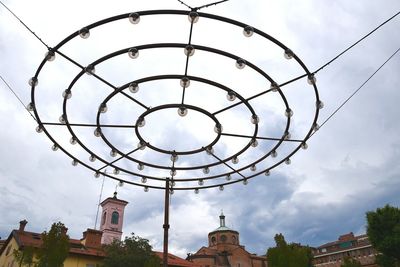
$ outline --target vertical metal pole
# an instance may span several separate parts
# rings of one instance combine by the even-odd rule
[[[169,190],[170,182],[169,184],[170,179],[168,177],[166,180],[165,193],[165,197],[164,216],[164,226],[163,224],[164,232],[164,238],[163,257],[163,267],[168,267],[168,240],[169,220],[169,194],[170,194]]]

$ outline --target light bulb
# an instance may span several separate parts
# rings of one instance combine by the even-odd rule
[[[307,80],[308,84],[313,85],[316,83],[316,78],[314,74],[311,74],[309,75]]]
[[[77,166],[78,165],[78,161],[75,159],[73,159],[72,164],[73,166]]]
[[[232,163],[235,164],[237,164],[239,162],[239,158],[236,156],[235,155],[232,159]]]
[[[175,169],[173,169],[170,171],[170,175],[173,177],[176,176],[177,172]]]
[[[204,181],[205,180],[202,179],[198,180],[198,185],[202,186],[203,184],[204,186]]]
[[[89,38],[90,34],[90,32],[88,28],[81,28],[83,29],[79,30],[79,34],[81,38],[85,39]]]
[[[176,185],[175,181],[170,181],[170,187],[174,187]]]
[[[70,99],[72,96],[71,90],[67,89],[63,91],[62,96],[64,99]]]
[[[264,174],[266,176],[270,176],[270,171],[268,170],[266,170]]]
[[[129,86],[129,91],[132,93],[137,93],[139,89],[139,85],[138,84],[133,82],[134,83],[130,83]]]
[[[185,77],[183,77],[180,81],[180,85],[181,87],[186,88],[190,86],[190,82],[189,78]]]
[[[91,156],[90,154],[89,161],[94,162],[96,160],[96,156],[92,154]]]
[[[70,140],[70,144],[75,145],[77,142],[77,138],[75,137],[71,137]]]
[[[209,167],[204,167],[206,168],[202,168],[204,169],[202,170],[204,174],[208,174],[210,171]]]
[[[129,21],[133,24],[138,24],[140,21],[140,15],[137,13],[130,13],[129,16]]]
[[[26,107],[27,110],[30,111],[34,111],[34,107],[33,103],[29,103]]]
[[[229,181],[231,180],[231,174],[227,174],[226,176],[226,180]]]
[[[206,152],[208,155],[212,155],[214,152],[214,150],[212,146],[210,146],[206,148]]]
[[[54,61],[55,59],[55,55],[54,51],[48,51],[45,56],[46,60],[49,61]]]
[[[291,138],[291,134],[288,132],[287,131],[284,135],[284,140],[289,140]]]
[[[217,124],[216,126],[215,124],[214,131],[215,133],[220,134],[223,130],[223,128],[221,124]]]
[[[306,142],[302,142],[301,147],[302,149],[306,150],[308,148],[308,144]]]
[[[99,112],[102,113],[106,113],[108,109],[106,104],[105,103],[101,103],[99,107]]]
[[[121,187],[125,184],[124,183],[123,181],[119,181],[118,186]]]
[[[247,185],[248,184],[248,180],[246,179],[244,179],[243,182],[244,185]]]
[[[176,154],[172,154],[170,158],[170,159],[172,162],[176,162],[178,159],[178,155]]]
[[[35,130],[36,130],[37,133],[39,133],[43,132],[43,127],[39,125],[38,125]]]
[[[147,178],[146,177],[142,177],[141,180],[142,183],[146,183],[147,182]]]
[[[118,153],[117,152],[116,150],[112,149],[110,152],[110,156],[112,157],[116,157]]]
[[[288,158],[285,160],[285,164],[289,165],[290,163],[291,165],[291,160],[292,159]]]
[[[138,58],[139,54],[139,50],[136,48],[131,48],[128,50],[128,54],[130,58],[134,59]]]
[[[172,196],[174,194],[174,190],[172,189],[170,189],[169,192]]]
[[[272,152],[271,150],[271,154],[270,154],[272,158],[276,158],[278,154],[274,149]]]
[[[236,99],[236,95],[234,91],[229,91],[227,94],[227,99],[230,101],[234,101]]]
[[[198,194],[199,193],[199,189],[197,187],[194,191],[195,194]]]
[[[144,164],[143,163],[139,163],[137,166],[138,170],[143,170],[144,168]]]
[[[243,32],[244,36],[249,37],[251,37],[252,36],[254,32],[254,28],[250,26],[246,26],[243,30]]]
[[[57,151],[58,149],[58,145],[54,144],[53,144],[51,148],[53,151]]]
[[[191,11],[193,12],[190,12],[188,16],[189,22],[194,23],[198,22],[199,18],[199,14],[197,12]]]
[[[101,135],[101,129],[100,128],[96,128],[94,131],[94,135],[97,137],[100,137]]]
[[[250,170],[252,171],[256,171],[257,168],[255,164],[253,164],[252,166],[251,164]]]
[[[179,115],[179,116],[183,117],[187,115],[188,111],[188,109],[182,106],[183,107],[179,107],[177,111]]]
[[[137,126],[139,127],[143,127],[145,124],[145,119],[143,118],[139,118],[137,121]]]
[[[191,45],[187,45],[184,49],[184,54],[187,56],[193,56],[195,52],[195,50],[193,46]]]
[[[33,78],[30,78],[29,82],[28,82],[30,86],[37,86],[38,84],[38,79],[35,77],[31,77]]]
[[[61,115],[59,118],[59,122],[63,124],[67,123],[66,122],[66,118],[65,114]]]
[[[137,146],[140,150],[144,150],[146,147],[146,143],[144,141],[140,141]]]
[[[251,123],[254,124],[258,124],[259,122],[259,117],[256,115],[252,115],[251,119]]]
[[[324,103],[320,100],[318,101],[317,101],[316,105],[318,109],[322,109],[324,107]]]
[[[293,116],[293,111],[289,108],[287,108],[285,112],[285,116],[289,118]]]
[[[236,63],[236,67],[239,69],[243,69],[246,65],[246,61],[244,59],[238,58],[240,59],[237,59]]]
[[[278,84],[276,82],[272,82],[274,83],[271,83],[270,88],[273,92],[277,92],[279,88]]]
[[[318,131],[320,127],[317,123],[314,123],[313,125],[313,129],[314,131]]]
[[[94,66],[90,64],[91,65],[88,65],[85,69],[85,73],[89,75],[93,75],[95,72],[95,68]]]
[[[144,192],[148,192],[149,190],[148,186],[145,186],[144,188]]]
[[[257,147],[258,145],[258,141],[255,139],[254,138],[251,142],[251,146],[253,147]]]
[[[224,186],[222,185],[220,185],[219,188],[220,191],[223,191],[224,190]]]
[[[96,178],[99,178],[100,176],[100,172],[96,171],[94,174],[95,179]]]
[[[118,175],[120,172],[121,171],[117,168],[114,168],[113,170],[113,174]]]
[[[284,52],[284,57],[287,59],[292,59],[294,55],[293,51],[289,49],[286,49]]]

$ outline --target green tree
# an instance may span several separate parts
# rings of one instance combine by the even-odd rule
[[[32,247],[26,247],[21,250],[14,249],[13,252],[14,257],[18,263],[18,265],[19,267],[26,266],[30,267],[33,266],[34,262],[33,257],[34,259],[34,248]]]
[[[344,260],[344,261],[341,265],[341,267],[362,267],[361,263],[358,261],[352,258],[348,257],[347,256]]]
[[[42,237],[43,243],[41,247],[38,251],[38,258],[37,267],[62,267],[64,262],[68,255],[69,249],[69,237],[66,233],[67,228],[60,222],[57,223],[53,223],[49,232],[43,232]]]
[[[400,209],[386,204],[383,208],[379,208],[375,211],[371,211],[366,213],[367,223],[367,234],[372,245],[376,250],[382,254],[380,258],[381,264],[383,266],[400,266]],[[393,264],[389,263],[393,261]]]
[[[126,237],[124,241],[115,240],[110,244],[104,246],[104,250],[106,254],[106,256],[103,262],[105,267],[128,267],[133,266],[156,267],[160,267],[160,258],[153,252],[148,240],[134,235],[133,232],[131,237]]]
[[[280,233],[281,234],[276,234],[274,238],[276,243],[276,247],[269,248],[267,252],[268,266],[271,267],[312,267],[312,258],[311,249],[307,246],[302,246],[299,244],[293,243],[289,244],[285,241],[284,236]]]

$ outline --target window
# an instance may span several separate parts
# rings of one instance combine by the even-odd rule
[[[211,241],[213,245],[216,243],[216,239],[215,236],[212,236]]]
[[[221,235],[220,239],[221,239],[222,242],[226,242],[227,238],[225,235]]]
[[[112,213],[111,222],[111,224],[118,224],[119,218],[119,213],[115,211]]]
[[[102,218],[102,225],[105,224],[106,220],[106,212],[104,212]]]

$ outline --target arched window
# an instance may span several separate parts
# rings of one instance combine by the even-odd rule
[[[115,211],[112,213],[111,222],[111,224],[118,224],[119,218],[119,213]]]
[[[106,220],[106,212],[104,212],[102,218],[102,225],[105,224]]]

